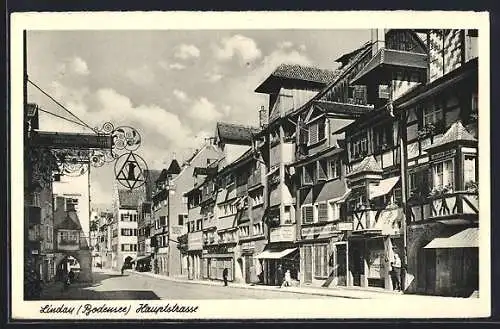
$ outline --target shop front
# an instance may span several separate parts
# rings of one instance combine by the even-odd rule
[[[266,239],[261,239],[259,240],[252,240],[250,241],[246,240],[240,243],[240,257],[237,258],[237,264],[240,268],[240,271],[242,274],[243,281],[246,283],[251,283],[262,284],[264,281],[264,274],[263,261],[256,258],[254,256],[261,253],[264,249],[266,244]]]
[[[223,273],[224,269],[228,269],[228,281],[234,281],[235,264],[234,255],[234,244],[229,245],[225,244],[217,245],[207,246],[203,251],[203,277],[207,279],[214,280],[223,280]]]
[[[391,264],[394,260],[396,253],[402,263],[404,259],[404,247],[403,243],[401,222],[403,218],[402,208],[396,207],[388,207],[388,208],[371,212],[374,216],[374,224],[369,226],[364,226],[369,228],[354,230],[348,239],[348,284],[361,287],[374,287],[383,288],[389,290],[393,290],[392,266]],[[404,282],[404,277],[398,277],[400,282]],[[368,216],[371,214],[364,214]]]
[[[285,243],[275,243],[267,245],[264,251],[254,257],[260,261],[262,261],[264,272],[264,284],[278,286],[282,284],[284,279],[284,276],[287,270],[290,270],[292,280],[298,282],[300,274],[300,256],[299,249],[295,244]]]
[[[200,280],[202,277],[202,254],[203,246],[202,235],[202,231],[197,231],[199,232],[194,232],[188,233],[188,258],[187,256],[188,264],[188,279],[193,280]]]
[[[347,242],[345,239],[345,234],[339,230],[337,224],[330,223],[322,226],[303,227],[301,230],[300,251],[300,281],[302,285],[322,286],[326,287],[331,286],[347,286],[347,268],[348,264],[347,253]]]

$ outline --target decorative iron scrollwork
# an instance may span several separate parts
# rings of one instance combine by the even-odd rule
[[[135,151],[140,147],[141,143],[141,137],[138,131],[132,127],[126,126],[120,126],[113,130],[111,133],[113,144],[112,148],[115,153],[119,153],[118,151],[124,150],[129,151]]]

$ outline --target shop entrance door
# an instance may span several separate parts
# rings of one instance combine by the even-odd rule
[[[426,282],[425,286],[425,290],[427,294],[435,294],[436,274],[436,254],[435,249],[424,249],[425,256],[426,272],[426,276],[425,280]]]
[[[337,244],[336,247],[336,263],[335,265],[336,267],[337,285],[342,286],[346,286],[347,284],[347,247],[345,243],[341,243],[343,244]]]
[[[358,241],[352,243],[352,247],[350,248],[352,257],[350,261],[352,271],[353,283],[354,286],[361,286],[361,277],[364,273],[364,260],[362,250],[362,243]]]
[[[312,264],[312,246],[305,246],[304,249],[304,283],[312,283],[312,277],[313,273]]]
[[[251,256],[245,256],[244,259],[244,266],[245,270],[244,271],[245,279],[245,283],[250,283],[251,281],[251,271],[253,260]]]

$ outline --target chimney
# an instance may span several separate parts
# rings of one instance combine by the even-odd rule
[[[374,56],[380,49],[385,48],[385,29],[371,29],[371,34],[372,52],[372,56]]]

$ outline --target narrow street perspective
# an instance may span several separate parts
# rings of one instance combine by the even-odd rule
[[[365,299],[410,301],[477,300],[480,294],[479,253],[480,220],[479,215],[479,111],[478,86],[478,29],[387,29],[376,28],[363,30],[133,31],[25,31],[26,54],[24,127],[25,147],[24,300],[305,299]]]

